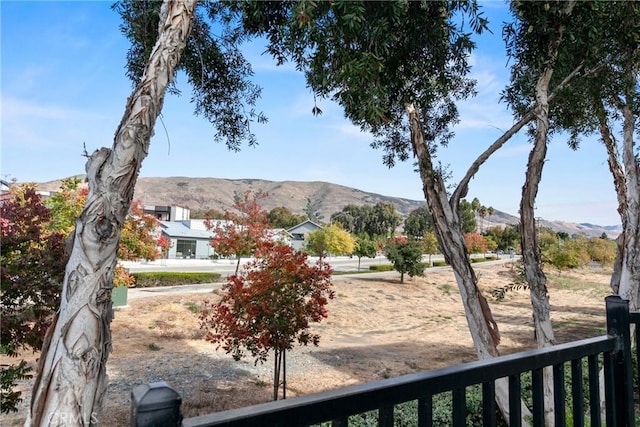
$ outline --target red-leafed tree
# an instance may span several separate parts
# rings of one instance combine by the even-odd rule
[[[0,234],[2,242],[0,249],[1,272],[0,279],[2,284],[0,292],[0,347],[10,356],[18,356],[19,351],[29,349],[36,351],[40,349],[44,341],[45,333],[52,321],[59,305],[65,268],[68,257],[64,249],[64,234],[59,232],[50,232],[49,228],[52,218],[50,209],[44,205],[33,185],[13,186],[9,200],[0,205]],[[14,391],[15,380],[27,378],[31,369],[23,359],[16,365],[3,365],[0,371],[0,409],[3,413],[17,410],[16,406],[21,400],[19,391]]]
[[[206,339],[222,348],[237,361],[248,351],[255,358],[255,363],[266,361],[270,351],[274,352],[274,368],[273,399],[278,400],[279,389],[282,384],[282,397],[286,399],[286,351],[292,349],[296,341],[302,345],[318,345],[320,336],[309,331],[311,322],[318,322],[327,316],[326,304],[335,296],[331,286],[332,269],[321,257],[315,265],[308,265],[308,254],[279,243],[264,240],[259,243],[255,253],[256,259],[245,265],[241,274],[232,276],[223,288],[224,294],[218,302],[206,302],[200,316],[201,327],[208,330]]]
[[[269,227],[269,221],[266,212],[262,209],[261,200],[268,197],[267,193],[259,191],[254,192],[247,190],[242,197],[235,193],[233,206],[235,212],[225,211],[223,221],[205,220],[205,226],[214,233],[210,243],[217,253],[223,256],[235,256],[237,260],[235,275],[238,274],[241,258],[252,255],[256,249],[257,244],[265,238],[266,232]]]
[[[162,256],[170,244],[169,240],[160,234],[158,226],[158,221],[153,215],[145,214],[143,205],[138,201],[134,201],[131,205],[130,213],[127,217],[123,225],[118,246],[118,258],[122,260],[128,260],[132,261],[144,259],[145,260],[155,260]]]
[[[475,233],[466,233],[465,236],[466,245],[468,249],[469,253],[486,253],[488,246],[487,240],[481,234]]]

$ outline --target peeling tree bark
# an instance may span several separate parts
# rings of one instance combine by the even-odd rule
[[[439,173],[434,169],[429,151],[425,139],[419,114],[413,106],[409,105],[407,109],[411,134],[411,141],[415,155],[418,160],[419,169],[426,201],[433,218],[434,226],[439,243],[445,257],[452,267],[462,299],[469,328],[479,360],[500,355],[497,349],[500,338],[498,328],[486,299],[481,293],[477,285],[477,278],[468,258],[464,236],[461,230],[457,203],[453,206],[447,199],[446,187]],[[508,388],[508,383],[506,379],[501,379],[496,382],[496,400],[505,419],[509,421]],[[523,422],[527,425],[526,421],[529,410],[522,404]]]
[[[142,161],[146,157],[155,122],[162,109],[166,88],[172,79],[189,34],[196,1],[166,1],[163,7],[166,19],[161,21],[158,39],[149,59],[143,77],[128,100],[123,118],[116,132],[112,149],[102,148],[91,155],[86,165],[89,193],[83,212],[77,221],[72,251],[66,270],[59,313],[50,330],[40,358],[38,373],[32,394],[31,406],[27,425],[40,426],[77,426],[95,425],[107,384],[106,364],[111,348],[110,324],[113,317],[111,298],[112,276],[116,263],[116,252],[121,229],[129,208]]]
[[[536,230],[535,209],[535,201],[541,177],[547,150],[547,138],[549,126],[548,111],[549,107],[547,94],[550,79],[553,71],[548,69],[540,77],[536,86],[536,130],[534,147],[530,153],[520,206],[522,255],[525,272],[529,286],[532,305],[535,333],[538,348],[543,348],[555,344],[555,338],[550,318],[550,308],[546,277],[542,269]],[[551,368],[545,368],[544,375],[545,419],[548,426],[553,426],[555,421],[553,417],[554,402],[553,397],[553,377]]]
[[[543,271],[540,257],[535,215],[535,202],[546,156],[549,126],[549,86],[554,70],[553,65],[548,65],[541,73],[536,84],[535,91],[536,109],[535,113],[536,127],[534,145],[529,157],[520,206],[521,234],[521,247],[525,273],[530,291],[536,340],[538,348],[544,348],[555,344],[555,338],[550,317],[550,307],[546,276]],[[555,426],[554,409],[553,372],[551,367],[543,369],[543,381],[545,425],[551,427]],[[560,24],[557,36],[549,42],[548,63],[553,64],[558,56],[559,48],[562,42],[565,26]],[[576,0],[569,0],[561,14],[566,18],[570,16],[575,5]]]
[[[637,120],[629,104],[634,97],[635,78],[630,66],[627,70],[629,81],[627,86],[626,103],[614,95],[613,104],[620,110],[623,122],[622,157],[622,166],[618,160],[617,145],[610,127],[607,122],[603,103],[599,100],[598,111],[598,117],[601,137],[607,151],[609,167],[612,174],[618,202],[618,210],[622,225],[622,232],[617,239],[618,251],[610,284],[613,292],[629,302],[630,310],[637,311],[640,307],[640,297],[638,293],[640,288],[640,160],[635,154],[635,147],[634,134]],[[600,370],[601,418],[605,420],[604,381],[604,370]]]
[[[624,247],[625,245],[624,232],[627,228],[627,218],[626,213],[628,209],[627,200],[627,187],[625,173],[623,168],[618,159],[617,144],[606,117],[605,107],[602,100],[598,100],[596,115],[598,120],[600,134],[607,153],[608,163],[609,169],[612,175],[618,202],[618,210],[621,220],[623,233],[619,235],[616,241],[618,250],[614,264],[614,270],[611,278],[610,285],[614,294],[619,294],[620,280],[623,267],[623,260],[625,252]]]
[[[634,151],[634,136],[636,119],[628,102],[623,105],[619,105],[623,119],[623,148],[622,152],[625,175],[626,193],[624,197],[624,208],[621,204],[619,210],[625,209],[621,215],[623,227],[622,239],[619,244],[621,251],[621,263],[619,273],[618,294],[622,298],[630,301],[630,310],[636,310],[640,309],[639,293],[640,285],[640,161]]]

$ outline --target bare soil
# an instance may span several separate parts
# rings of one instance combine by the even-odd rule
[[[329,303],[329,317],[312,328],[322,336],[319,347],[299,347],[287,355],[287,397],[297,396],[414,372],[439,368],[476,359],[456,282],[450,268],[434,268],[426,271],[426,277],[407,278],[401,285],[398,274],[383,276],[365,275],[348,277],[336,276],[334,282],[336,298]],[[117,310],[112,324],[113,346],[107,369],[110,380],[100,424],[125,427],[129,422],[131,389],[136,385],[165,380],[183,396],[183,414],[187,417],[268,401],[271,397],[272,367],[270,362],[256,366],[251,358],[236,362],[228,355],[202,339],[204,332],[200,329],[196,313],[203,300],[219,297],[215,293],[172,295],[132,301],[129,307]],[[609,294],[608,284],[611,272],[605,269],[584,269],[571,272],[548,272],[553,322],[558,343],[602,334],[605,328],[604,297]],[[535,347],[528,290],[509,291],[503,301],[497,301],[489,295],[489,289],[513,283],[513,264],[482,263],[474,265],[480,281],[480,287],[488,298],[502,337],[499,349],[503,355]],[[0,425],[16,425],[24,423],[32,380],[20,384],[25,400],[18,414],[0,415]],[[34,364],[37,355],[26,354],[27,358]]]

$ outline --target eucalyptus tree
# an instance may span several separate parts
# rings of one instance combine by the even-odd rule
[[[382,236],[386,238],[391,237],[396,229],[402,223],[402,216],[397,211],[394,205],[389,202],[379,202],[373,206],[372,215],[370,216],[366,231],[369,236]]]
[[[513,1],[510,6],[516,21],[505,29],[508,53],[513,61],[511,83],[503,96],[518,114],[527,114],[533,110],[536,117],[529,130],[533,140],[533,147],[530,153],[520,207],[521,225],[521,243],[525,272],[530,290],[537,341],[539,348],[554,344],[555,340],[550,319],[550,308],[545,276],[542,269],[539,244],[537,237],[534,207],[550,137],[554,132],[567,128],[573,128],[569,143],[575,146],[579,134],[585,130],[584,124],[590,121],[597,126],[602,126],[596,119],[598,114],[585,118],[593,109],[584,106],[593,102],[583,95],[590,82],[598,78],[601,89],[618,86],[617,79],[609,74],[609,81],[599,78],[608,67],[611,37],[620,39],[625,37],[611,36],[611,28],[621,27],[620,12],[621,6],[608,2],[529,2]],[[549,425],[553,424],[551,372],[545,371],[546,420]],[[551,103],[551,89],[562,84],[570,75],[579,80],[558,90],[556,99]],[[633,46],[637,50],[637,37]],[[635,18],[637,32],[637,13]],[[610,167],[612,162],[610,150]]]
[[[341,211],[333,213],[330,217],[330,221],[333,223],[335,222],[341,224],[344,229],[351,233],[356,235],[367,234],[367,226],[373,213],[373,207],[370,205],[361,205],[349,204],[344,206]],[[369,235],[370,238],[374,237]]]
[[[426,206],[422,206],[415,209],[409,213],[404,222],[404,233],[411,238],[422,238],[425,233],[433,231],[433,227],[432,223],[431,214]]]
[[[60,309],[45,339],[33,392],[27,425],[94,425],[106,390],[106,365],[111,346],[110,323],[113,317],[111,299],[112,281],[120,232],[130,206],[141,165],[147,154],[156,119],[161,112],[166,91],[178,92],[172,82],[177,69],[185,70],[194,91],[195,110],[213,123],[216,139],[225,140],[230,149],[238,149],[243,141],[255,143],[250,127],[251,120],[265,120],[250,108],[260,92],[247,79],[251,71],[237,49],[238,34],[231,32],[219,38],[211,37],[209,21],[227,21],[219,5],[212,4],[200,13],[195,14],[196,0],[148,2],[127,1],[115,7],[123,18],[123,31],[133,43],[128,55],[128,73],[134,84],[111,148],[102,148],[89,155],[86,167],[89,191],[86,204],[75,225],[72,247],[63,282]]]
[[[590,19],[584,23],[584,33],[595,35],[589,47],[587,59],[598,67],[596,72],[591,73],[578,85],[571,87],[566,96],[568,103],[558,103],[552,111],[554,123],[558,128],[570,131],[569,145],[578,150],[583,138],[590,135],[599,136],[604,147],[618,202],[618,210],[622,225],[622,233],[618,238],[618,255],[611,281],[613,291],[629,301],[633,310],[640,308],[640,299],[638,292],[640,285],[640,149],[635,140],[638,136],[640,109],[640,6],[637,2],[615,1],[599,1],[589,3]],[[620,31],[610,31],[615,27]]]
[[[402,218],[392,203],[388,202],[379,202],[374,205],[358,205],[350,204],[344,207],[342,210],[331,215],[331,222],[341,224],[344,229],[351,233],[356,235],[365,234],[371,238],[380,237],[389,238],[397,227],[401,224]]]
[[[472,203],[468,202],[465,198],[459,201],[458,214],[460,219],[461,227],[463,233],[471,233],[477,231],[477,223],[476,216],[473,209]]]
[[[621,215],[628,210],[627,201],[638,210],[639,187],[625,188],[628,181],[637,185],[638,157],[633,152],[633,131],[638,109],[638,29],[640,25],[638,5],[631,2],[568,2],[560,3],[512,2],[512,8],[519,21],[518,25],[507,28],[509,53],[515,61],[512,70],[512,83],[505,93],[505,98],[519,115],[535,110],[537,120],[530,130],[535,142],[529,160],[521,207],[521,235],[523,256],[527,267],[527,274],[532,290],[546,291],[546,280],[541,270],[536,235],[533,207],[542,173],[549,136],[564,129],[570,130],[569,145],[577,149],[581,135],[599,132],[607,149],[609,165],[614,177]],[[624,169],[619,162],[613,133],[608,122],[617,118],[631,131],[622,135],[629,147]],[[576,84],[563,86],[553,103],[549,102],[549,88],[576,72],[580,70]],[[629,106],[630,118],[625,120],[623,104]],[[625,28],[630,31],[612,32],[610,28]],[[637,227],[631,227],[632,235],[637,235]],[[626,176],[623,169],[630,171]]]
[[[376,138],[371,146],[384,150],[383,161],[389,166],[415,156],[427,205],[432,215],[435,232],[444,255],[453,268],[461,294],[470,331],[478,356],[484,358],[498,355],[499,332],[486,299],[479,290],[477,277],[469,261],[459,214],[460,201],[467,193],[469,182],[482,164],[514,134],[535,116],[531,113],[523,117],[474,161],[453,193],[448,195],[446,182],[447,172],[437,161],[437,147],[447,145],[453,134],[450,127],[458,121],[456,102],[474,94],[474,83],[467,75],[469,70],[468,57],[474,45],[463,21],[470,24],[472,32],[482,32],[488,24],[475,2],[422,1],[418,2],[363,2],[347,1],[319,2],[303,1],[299,2],[279,2],[235,3],[243,12],[243,26],[250,32],[265,37],[268,43],[267,50],[281,63],[292,61],[305,73],[308,85],[317,97],[330,97],[342,106],[348,119]],[[496,396],[502,411],[508,417],[508,393],[506,381],[496,383]]]

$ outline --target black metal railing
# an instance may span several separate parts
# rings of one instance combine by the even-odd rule
[[[565,408],[565,365],[570,368],[570,417],[572,426],[585,426],[585,412],[589,414],[588,426],[595,427],[602,426],[600,409],[604,409],[606,427],[626,427],[635,425],[631,359],[630,323],[640,323],[640,313],[629,313],[628,302],[616,296],[606,297],[607,323],[607,335],[529,351],[369,383],[311,395],[195,417],[183,420],[183,427],[225,426],[270,426],[311,425],[328,422],[333,426],[348,426],[350,416],[374,410],[378,412],[377,426],[394,426],[394,406],[405,402],[417,401],[417,425],[421,427],[433,425],[433,396],[445,392],[452,392],[452,426],[457,427],[466,426],[467,410],[466,400],[467,388],[480,384],[482,391],[482,425],[494,427],[497,423],[495,389],[496,381],[507,381],[509,393],[509,426],[520,426],[522,421],[521,402],[522,392],[521,375],[531,373],[532,421],[533,426],[544,426],[543,368],[553,368],[554,408],[555,426],[565,426],[569,417]],[[601,365],[604,371],[604,396],[599,395],[601,388],[599,373]],[[586,375],[588,391],[582,384]],[[585,401],[588,401],[589,411],[585,411]],[[604,397],[605,407],[600,407]]]

